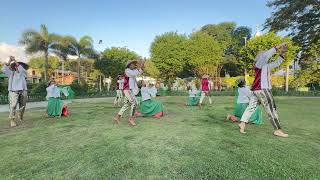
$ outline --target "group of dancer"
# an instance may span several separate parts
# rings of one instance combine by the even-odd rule
[[[288,137],[288,134],[284,133],[281,128],[276,105],[272,94],[271,77],[271,70],[281,65],[285,58],[285,54],[287,50],[287,44],[285,43],[273,47],[269,50],[258,53],[255,59],[255,67],[254,65],[255,79],[250,89],[246,84],[248,83],[242,78],[237,81],[237,96],[234,114],[226,117],[233,122],[241,122],[238,124],[240,133],[246,133],[245,128],[247,123],[262,124],[262,115],[259,106],[260,103],[268,116],[274,129],[273,135],[281,137]],[[157,89],[153,86],[147,86],[146,82],[142,80],[139,87],[137,81],[137,77],[143,73],[144,65],[144,61],[130,60],[127,64],[123,75],[119,75],[117,79],[117,94],[114,102],[114,106],[121,106],[121,108],[114,118],[114,123],[119,124],[125,111],[130,110],[128,122],[131,126],[136,126],[136,118],[142,116],[152,116],[156,118],[160,118],[164,116],[163,103],[156,99]],[[25,110],[27,94],[26,71],[27,65],[21,62],[18,62],[11,56],[9,62],[3,66],[3,71],[9,78],[8,90],[9,92],[9,102],[10,112],[9,116],[12,127],[16,126],[16,110],[18,104],[19,106],[19,112],[18,116],[21,121],[23,118],[23,114]],[[69,115],[67,107],[60,99],[61,92],[54,81],[50,81],[47,89],[48,99],[47,116],[52,117],[61,116],[65,116]],[[202,106],[205,97],[208,97],[210,105],[212,102],[210,91],[213,83],[209,80],[208,75],[203,75],[201,81],[200,90],[197,89],[196,85],[189,85],[188,88],[189,95],[186,106]],[[279,56],[276,61],[269,62],[269,59],[277,52],[279,52]],[[139,110],[136,109],[140,101],[141,101]],[[140,100],[136,97],[140,94]]]

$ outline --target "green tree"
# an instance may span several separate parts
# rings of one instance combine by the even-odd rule
[[[43,56],[39,56],[41,57],[34,57],[30,58],[28,64],[30,67],[31,68],[38,69],[41,74],[43,74],[47,73],[48,77],[50,77],[52,75],[53,71],[59,67],[60,63],[59,58],[55,56],[49,56],[48,59],[48,65],[45,71],[44,65],[45,67],[45,57]]]
[[[93,43],[93,39],[89,36],[85,36],[81,37],[79,41],[78,41],[74,38],[70,36],[69,35],[66,39],[68,45],[69,44],[68,50],[68,54],[72,55],[77,57],[78,67],[77,66],[78,79],[78,83],[80,83],[80,78],[81,80],[80,73],[81,64],[80,62],[82,58],[92,58],[96,57],[96,51],[94,50]]]
[[[201,32],[197,32],[192,34],[191,34],[190,38],[187,42],[187,55],[189,62],[194,68],[194,70],[198,76],[201,76],[205,74],[208,74],[212,76],[219,76],[222,65],[222,57],[223,51],[221,47],[218,42],[214,40],[211,36],[205,33]]]
[[[255,37],[249,40],[247,44],[247,47],[241,50],[242,58],[240,59],[241,63],[245,66],[245,68],[253,70],[254,62],[255,64],[254,60],[256,56],[259,52],[267,50],[271,48],[276,45],[286,42],[288,43],[288,50],[285,55],[286,57],[285,61],[282,64],[280,68],[285,68],[286,70],[286,91],[288,88],[288,83],[289,79],[288,77],[289,69],[289,65],[291,65],[293,61],[296,57],[299,47],[293,43],[293,41],[288,37],[277,36],[276,34],[271,32],[258,37]],[[275,56],[271,57],[271,61],[275,60]],[[251,73],[253,73],[252,70]]]
[[[28,30],[24,32],[23,31],[22,37],[20,41],[20,43],[26,46],[26,52],[29,53],[35,53],[40,52],[44,53],[44,60],[45,62],[43,67],[44,69],[44,78],[46,82],[48,79],[48,60],[49,52],[57,42],[60,37],[58,35],[51,33],[49,33],[47,28],[43,23],[40,27],[40,31],[39,32],[32,30]]]
[[[169,80],[171,81],[181,72],[182,72],[184,67],[186,63],[186,44],[188,39],[187,36],[178,34],[177,32],[168,32],[161,35],[155,37],[154,41],[152,42],[150,50],[151,54],[151,59],[159,70],[161,74],[161,75],[165,80]]]
[[[155,78],[160,78],[160,73],[159,69],[155,66],[154,62],[150,60],[146,60],[145,64],[144,73],[145,75]]]
[[[313,44],[319,40],[320,36],[320,2],[317,0],[305,0],[301,1],[297,0],[270,0],[267,5],[274,10],[269,18],[268,17],[265,23],[265,27],[273,31],[288,31],[292,37],[294,42],[299,43],[303,50],[309,48],[311,44]]]
[[[108,48],[103,51],[100,58],[95,61],[94,67],[100,71],[102,73],[107,76],[111,76],[114,77],[120,74],[124,73],[126,63],[130,60],[136,60],[140,58],[138,54],[136,52],[132,51],[127,48],[123,47],[111,47],[113,48]]]

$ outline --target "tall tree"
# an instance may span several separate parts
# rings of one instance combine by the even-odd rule
[[[302,48],[302,58],[309,56],[305,52],[315,44],[319,43],[320,35],[320,4],[319,0],[270,0],[267,5],[274,10],[269,18],[265,21],[265,27],[271,30],[276,32],[283,31],[287,31],[292,37],[294,42],[298,43]],[[314,61],[317,57],[312,58]]]
[[[40,52],[44,53],[44,61],[45,59],[44,68],[44,78],[46,82],[48,79],[48,60],[49,52],[57,42],[60,37],[58,35],[51,33],[49,33],[47,28],[43,23],[40,27],[40,31],[39,32],[32,30],[28,30],[24,32],[23,32],[21,40],[19,42],[24,45],[26,46],[26,52],[29,53],[35,53]]]
[[[187,55],[189,62],[194,68],[194,70],[198,76],[201,76],[205,74],[209,74],[211,76],[219,76],[222,65],[222,56],[223,52],[222,48],[218,42],[214,40],[211,36],[205,33],[201,32],[196,32],[192,34],[191,34],[190,38],[187,43]]]
[[[105,75],[114,77],[120,74],[123,74],[125,68],[125,64],[126,64],[128,60],[136,60],[141,57],[136,53],[137,52],[132,51],[127,48],[123,47],[114,47],[106,49],[101,53],[102,54],[100,58],[96,60],[94,67],[99,70]]]
[[[69,36],[67,42],[69,43],[69,47],[68,50],[70,55],[77,56],[78,68],[77,67],[78,79],[78,83],[80,83],[81,76],[80,74],[81,62],[80,64],[81,58],[87,58],[96,57],[96,51],[94,50],[93,43],[93,39],[89,36],[82,36],[78,42],[75,38]]]
[[[163,79],[172,81],[183,69],[186,63],[186,48],[187,36],[178,34],[177,32],[168,32],[161,35],[155,37],[154,41],[152,42],[150,50],[151,54],[151,59],[159,70],[161,74],[161,75]]]
[[[28,64],[31,68],[38,69],[41,74],[45,74],[45,68],[44,70],[45,62],[45,58],[44,56],[40,56],[38,57],[33,57],[29,59]],[[46,72],[49,74],[52,74],[53,71],[58,68],[60,64],[59,59],[58,57],[54,56],[49,56],[48,59],[48,64]]]

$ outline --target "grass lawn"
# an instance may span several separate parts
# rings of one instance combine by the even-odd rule
[[[112,108],[112,99],[105,99],[93,100],[87,103],[74,103],[69,105],[72,114],[69,118],[55,119],[43,119],[44,108],[33,109],[26,112],[25,121],[21,126],[12,129],[8,128],[8,113],[0,113],[0,179],[7,179],[166,179],[170,178],[185,179],[320,179],[320,98],[308,98],[280,97],[276,98],[279,110],[280,118],[285,131],[291,136],[287,139],[274,137],[272,133],[272,127],[268,120],[264,117],[265,124],[260,126],[249,125],[245,135],[239,134],[236,124],[225,121],[226,113],[232,113],[233,105],[233,97],[214,97],[214,106],[204,106],[201,110],[197,107],[186,107],[182,105],[187,97],[164,97],[159,99],[164,102],[166,115],[163,119],[139,118],[136,127],[129,127],[127,123],[127,114],[119,126],[113,125],[112,119],[119,108]]]

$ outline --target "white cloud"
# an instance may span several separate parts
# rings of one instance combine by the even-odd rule
[[[20,46],[12,45],[2,42],[0,42],[0,62],[7,62],[9,56],[13,56],[19,61],[25,62],[27,61],[29,56],[25,53],[24,47]]]

